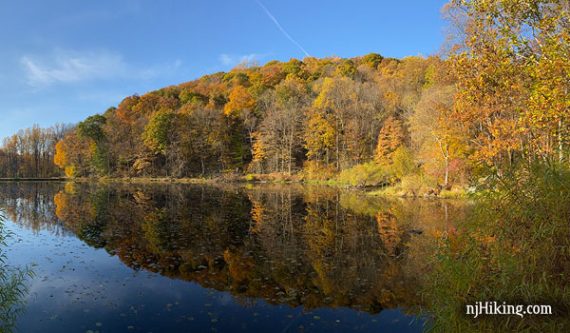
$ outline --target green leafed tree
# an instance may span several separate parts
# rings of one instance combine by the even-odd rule
[[[106,118],[101,115],[95,115],[89,117],[84,121],[78,124],[77,128],[77,132],[81,138],[88,139],[89,141],[91,161],[91,165],[95,173],[99,175],[105,175],[109,173],[110,169],[110,162],[108,154],[107,138],[105,134],[104,127],[106,123]]]

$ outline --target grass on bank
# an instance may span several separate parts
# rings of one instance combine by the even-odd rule
[[[376,190],[368,192],[367,194],[372,196],[395,197],[422,197],[448,199],[466,199],[470,197],[471,193],[467,187],[455,185],[448,189],[444,188],[439,189],[437,185],[425,185],[420,179],[412,180],[405,179],[401,182]]]
[[[438,236],[438,252],[433,258],[433,273],[425,277],[427,286],[423,294],[424,304],[429,304],[425,310],[434,320],[431,330],[437,332],[570,332],[570,170],[566,167],[547,165],[535,165],[518,169],[507,175],[497,178],[489,184],[489,190],[478,196],[475,212],[464,224],[448,230]],[[478,301],[492,301],[516,305],[546,304],[552,306],[553,315],[527,315],[523,317],[499,315],[474,318],[465,314],[465,304],[474,304]]]

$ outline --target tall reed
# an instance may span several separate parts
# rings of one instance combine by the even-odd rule
[[[546,163],[536,163],[517,167],[507,174],[488,178],[485,189],[476,196],[477,207],[464,224],[448,230],[438,237],[438,250],[433,259],[434,273],[426,277],[425,303],[430,305],[426,310],[434,318],[430,330],[438,332],[471,332],[480,331],[557,332],[570,331],[570,169],[565,165]],[[528,315],[523,317],[500,315],[475,318],[466,315],[466,306],[478,301],[496,301],[500,304],[546,304],[552,306],[553,315]]]

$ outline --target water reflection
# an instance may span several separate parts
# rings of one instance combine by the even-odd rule
[[[184,281],[193,281],[205,288],[229,293],[246,308],[253,301],[261,299],[270,304],[302,308],[306,310],[321,308],[348,308],[375,314],[387,309],[404,309],[408,313],[414,313],[421,304],[418,295],[424,277],[429,271],[427,256],[432,252],[432,235],[451,227],[465,213],[465,203],[446,201],[389,201],[368,197],[360,193],[319,187],[281,186],[242,187],[238,186],[134,185],[111,185],[26,183],[22,184],[6,184],[0,194],[1,204],[17,224],[35,232],[48,231],[55,236],[74,235],[91,247],[102,248],[136,271],[144,270]]]
[[[24,304],[24,300],[27,290],[26,279],[33,276],[33,271],[28,267],[14,267],[7,264],[6,248],[11,234],[6,231],[4,214],[0,209],[0,332],[8,332],[12,330],[22,309]]]

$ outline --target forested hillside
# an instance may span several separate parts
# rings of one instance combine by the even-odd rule
[[[413,57],[400,60],[384,58],[376,53],[362,57],[350,59],[331,58],[323,59],[307,58],[302,61],[293,59],[285,63],[273,61],[261,66],[240,66],[227,73],[216,73],[191,82],[125,98],[116,108],[112,107],[102,114],[90,117],[70,130],[55,147],[55,162],[70,176],[168,176],[181,177],[218,174],[224,172],[273,173],[293,173],[306,170],[310,175],[332,176],[337,172],[368,161],[390,162],[395,151],[400,147],[408,153],[434,149],[420,131],[429,131],[432,124],[416,118],[429,116],[431,103],[451,105],[453,85],[445,63],[436,57],[427,58]],[[25,132],[8,139],[7,143],[22,141]],[[431,165],[432,172],[441,173],[440,166]],[[13,173],[28,174],[26,170],[13,169]],[[438,164],[438,156],[434,156],[433,164]]]
[[[401,59],[386,58],[374,53],[350,59],[335,58],[271,61],[262,66],[243,64],[230,71],[208,75],[193,81],[126,98],[117,106],[90,117],[65,132],[65,136],[52,135],[47,146],[38,151],[24,132],[6,140],[0,162],[3,177],[55,174],[44,158],[54,157],[54,163],[70,177],[110,176],[117,177],[157,176],[180,177],[213,176],[227,173],[246,174],[296,174],[307,179],[337,179],[355,185],[372,185],[386,183],[445,185],[456,183],[465,184],[479,176],[482,168],[500,174],[516,163],[535,160],[568,160],[569,106],[568,90],[570,82],[568,2],[553,1],[534,1],[528,6],[516,1],[453,1],[445,8],[460,32],[455,35],[450,53],[444,57],[409,57]]]

